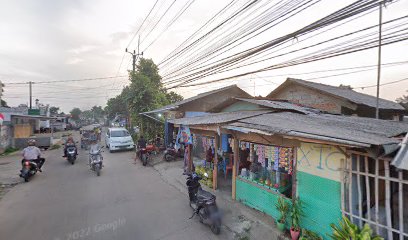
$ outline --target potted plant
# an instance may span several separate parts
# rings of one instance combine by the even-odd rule
[[[298,239],[303,240],[323,240],[323,238],[316,233],[312,231],[306,229],[302,229],[302,236]]]
[[[333,235],[329,235],[331,239],[336,240],[350,239],[357,240],[384,240],[382,237],[373,235],[373,231],[370,226],[366,223],[366,225],[365,223],[362,229],[361,229],[356,225],[351,222],[347,217],[343,216],[339,226],[337,226],[334,224],[330,224],[331,227],[333,231]]]
[[[298,198],[294,198],[292,202],[292,206],[290,215],[291,217],[291,226],[290,231],[292,239],[292,240],[296,240],[299,238],[300,232],[300,218],[303,214],[301,203],[300,199],[297,197]]]
[[[280,216],[278,220],[277,221],[277,226],[279,230],[283,232],[285,228],[285,226],[287,215],[289,211],[289,205],[281,195],[278,199],[277,203],[275,205],[277,209],[280,213]]]

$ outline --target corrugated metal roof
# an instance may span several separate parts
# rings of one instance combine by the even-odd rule
[[[270,108],[282,110],[290,110],[306,114],[311,112],[312,111],[313,111],[312,109],[303,107],[289,102],[273,100],[262,99],[258,99],[238,98],[234,98],[236,99],[247,102],[259,105]],[[318,110],[314,110],[314,113],[315,112],[319,112]]]
[[[317,83],[303,80],[300,79],[288,78],[284,84],[292,82],[327,93],[350,101],[357,104],[360,104],[375,108],[376,106],[376,97],[370,95],[357,92],[353,90],[344,88]],[[379,105],[380,109],[406,110],[401,105],[395,102],[379,98]],[[267,96],[272,96],[276,90],[275,90]]]
[[[359,143],[366,144],[380,145],[398,143],[399,140],[388,138],[392,136],[408,132],[408,124],[400,123],[391,121],[351,117],[331,115],[327,114],[310,114],[306,115],[288,112],[276,112],[248,118],[240,120],[236,123],[230,124],[233,126],[239,126],[250,127],[274,133],[294,136],[304,134],[313,135],[323,137],[328,137],[334,139],[352,141]],[[250,125],[241,125],[243,123]]]
[[[213,124],[217,124],[226,123],[238,120],[256,116],[272,112],[270,111],[242,111],[238,112],[234,112],[216,113],[204,115],[205,116],[189,117],[169,120],[170,123],[182,125],[194,125]]]
[[[401,144],[401,146],[397,154],[391,164],[400,169],[408,170],[408,134],[407,134]]]

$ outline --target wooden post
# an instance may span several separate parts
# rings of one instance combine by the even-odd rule
[[[353,212],[352,195],[352,161],[353,153],[349,159],[348,163],[349,177],[349,185],[348,192],[349,204],[349,211],[351,215],[350,214],[350,219],[353,223]]]
[[[297,195],[297,148],[292,148],[293,153],[292,158],[292,198],[295,198]]]
[[[403,240],[404,238],[404,237],[402,233],[404,232],[404,227],[403,210],[403,182],[402,184],[403,176],[403,171],[399,171],[398,173],[399,185],[399,220],[399,224],[400,238],[398,239]]]
[[[360,228],[364,225],[363,224],[362,220],[361,220],[363,216],[362,211],[362,195],[360,179],[360,155],[356,155],[356,172],[357,170],[356,178],[358,194],[358,210],[360,219],[359,220],[359,226]]]
[[[386,196],[385,203],[386,216],[387,226],[388,239],[393,239],[393,233],[390,229],[392,228],[391,213],[391,206],[390,201],[391,195],[390,182],[390,178],[389,180],[390,175],[389,162],[387,161],[382,161],[384,162],[385,178],[386,176],[385,183],[385,192]]]
[[[232,199],[236,200],[236,178],[238,170],[237,168],[239,167],[239,141],[235,136],[233,140],[234,141],[233,152],[233,161],[232,180]],[[230,161],[232,160],[231,158]]]
[[[189,144],[186,146],[187,154],[187,160],[188,172],[191,173],[193,169],[192,165],[193,167],[192,152],[192,146],[193,145]]]
[[[341,209],[343,216],[345,212],[345,191],[344,187],[346,183],[345,179],[346,171],[346,163],[347,155],[345,155],[346,157],[345,159],[341,159]]]
[[[213,190],[215,190],[217,189],[218,171],[218,151],[219,143],[218,145],[219,136],[216,134],[215,133],[214,140],[214,158],[213,175]]]
[[[364,157],[365,163],[365,169],[366,177],[365,175],[366,190],[367,208],[367,217],[370,222],[371,220],[371,210],[370,212],[371,204],[370,197],[371,192],[370,190],[370,186],[369,175],[368,177],[369,170],[368,157],[366,156]]]
[[[379,221],[379,181],[378,177],[379,173],[379,160],[377,159],[375,159],[375,172],[376,170],[375,177],[375,215],[376,229],[376,233],[379,234],[379,225],[378,227]]]

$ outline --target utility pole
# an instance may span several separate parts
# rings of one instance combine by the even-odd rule
[[[141,54],[139,51],[140,41],[140,37],[139,35],[138,46],[138,50],[137,54],[135,50],[134,49],[133,53],[127,50],[129,49],[126,48],[125,52],[126,50],[126,52],[131,54],[133,59],[133,74],[135,74],[135,68],[137,57],[142,56],[143,56],[143,51]]]
[[[135,69],[137,58],[137,57],[142,56],[143,56],[143,52],[141,53],[139,52],[140,46],[140,34],[138,40],[138,45],[137,50],[138,50],[137,54],[135,50],[133,50],[133,53],[128,51],[127,47],[125,51],[131,54],[133,59],[133,63],[132,72],[133,76],[135,73]],[[130,109],[128,109],[127,124],[129,129],[131,129],[132,128],[131,119]]]
[[[29,99],[30,97],[29,102],[29,108],[32,109],[32,83],[34,82],[30,81],[29,82]]]
[[[380,1],[379,6],[379,34],[378,57],[377,76],[377,85],[376,104],[376,119],[379,119],[379,94],[380,88],[381,70],[381,55],[382,37],[382,4]]]

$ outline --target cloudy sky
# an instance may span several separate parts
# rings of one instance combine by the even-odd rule
[[[130,60],[132,55],[123,53],[126,47],[133,50],[137,48],[137,38],[131,40],[155,1],[129,0],[110,1],[106,0],[54,0],[26,0],[12,1],[0,0],[0,81],[7,83],[2,97],[12,106],[28,102],[28,85],[15,83],[54,81],[115,76],[120,77],[95,81],[60,82],[33,85],[33,97],[44,103],[59,106],[65,111],[78,107],[85,109],[95,105],[105,105],[107,99],[120,93],[120,89],[127,83],[126,74],[131,67]],[[346,84],[355,87],[368,86],[376,83],[376,68],[361,72],[348,74],[335,77],[339,72],[309,73],[324,70],[377,64],[377,50],[373,49],[359,53],[284,69],[265,72],[239,79],[205,86],[175,89],[184,96],[189,97],[202,92],[235,83],[251,94],[265,95],[290,76],[333,85]],[[171,27],[164,29],[170,20],[189,0],[159,0],[149,20],[145,22],[140,31],[142,43],[141,50],[146,50],[143,57],[152,58],[155,62],[159,62],[231,0],[195,0],[179,19]],[[348,0],[341,1],[323,0],[303,14],[268,33],[263,34],[257,39],[247,42],[245,47],[253,46],[285,33],[290,32],[354,1]],[[408,41],[383,47],[383,63],[408,61]],[[384,67],[382,71],[382,83],[408,78],[407,64]],[[408,80],[381,87],[381,97],[392,100],[406,93],[408,89]],[[400,0],[384,9],[384,21],[406,15],[408,11],[408,0]],[[362,25],[371,25],[379,23],[377,11],[343,27],[345,33]],[[356,88],[356,91],[374,95],[375,88]],[[157,26],[153,28],[158,19],[171,4],[173,5]],[[152,45],[145,49],[156,38]],[[242,4],[247,1],[239,0]]]

